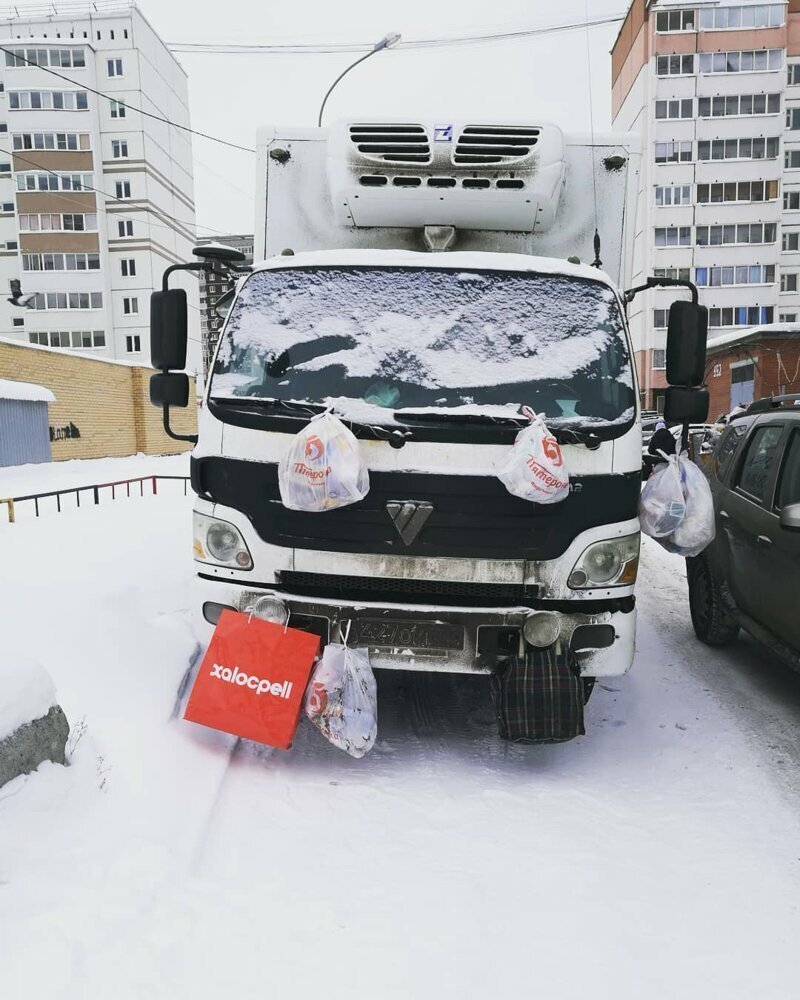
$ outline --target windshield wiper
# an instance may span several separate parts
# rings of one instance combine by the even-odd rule
[[[326,407],[320,404],[303,403],[270,397],[245,396],[241,397],[212,397],[211,401],[215,404],[235,407],[241,405],[248,407],[273,410],[283,410],[290,416],[310,418],[324,412]],[[339,414],[333,413],[359,437],[389,442],[390,446],[397,449],[402,448],[412,432],[405,426],[389,427],[354,421]]]
[[[494,416],[490,414],[447,412],[436,413],[432,412],[416,412],[398,411],[394,417],[410,422],[445,422],[486,426],[495,425],[520,429],[528,423],[528,418],[524,416]],[[550,424],[549,430],[560,444],[582,444],[590,450],[596,450],[601,444],[601,438],[595,433],[584,428],[562,427]]]

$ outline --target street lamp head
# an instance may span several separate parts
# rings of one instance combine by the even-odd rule
[[[393,47],[395,45],[401,40],[401,34],[397,33],[389,33],[379,42],[375,46],[373,50],[375,52]]]

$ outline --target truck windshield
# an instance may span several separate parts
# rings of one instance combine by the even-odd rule
[[[335,411],[358,420],[365,407],[384,409],[388,423],[404,411],[430,411],[431,417],[447,413],[516,415],[523,404],[558,422],[623,423],[633,418],[634,394],[630,361],[617,301],[610,288],[598,281],[556,274],[415,268],[317,267],[258,271],[247,279],[232,311],[214,368],[210,391],[213,399],[251,398],[322,404],[335,398]]]

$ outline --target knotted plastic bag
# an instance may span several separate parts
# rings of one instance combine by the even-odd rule
[[[331,743],[355,758],[363,757],[373,748],[377,735],[377,686],[366,649],[352,649],[345,644],[329,644],[325,648],[321,659],[314,670],[306,692],[305,711],[309,719]]]
[[[672,534],[682,522],[685,516],[686,508],[681,481],[681,476],[676,455],[669,455],[665,463],[659,465],[647,481],[641,495],[639,509],[639,518],[641,527],[645,534],[655,538],[665,537]]]
[[[369,475],[361,454],[358,442],[352,432],[329,410],[316,416],[294,438],[288,451],[279,467],[279,485],[282,502],[289,509],[310,512],[319,512],[345,506],[360,501],[369,492]]]
[[[700,468],[683,453],[678,460],[682,489],[686,510],[684,518],[671,535],[661,542],[668,550],[685,557],[694,557],[704,550],[715,537],[715,520],[713,498],[708,480]]]
[[[519,432],[507,458],[497,473],[498,477],[510,493],[534,503],[549,504],[561,501],[569,494],[569,479],[561,449],[555,438],[551,435],[542,418],[527,407],[522,411],[532,422]]]

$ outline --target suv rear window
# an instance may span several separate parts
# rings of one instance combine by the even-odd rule
[[[743,491],[760,502],[764,502],[770,474],[783,432],[783,426],[770,425],[756,429],[749,443],[737,486]]]
[[[800,502],[800,430],[795,430],[790,437],[781,474],[778,490],[777,507],[781,510],[784,506]]]

